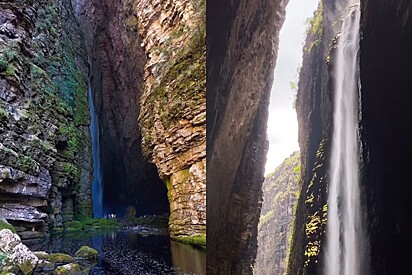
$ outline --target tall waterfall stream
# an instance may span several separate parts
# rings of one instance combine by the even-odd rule
[[[324,275],[365,275],[367,271],[367,237],[363,211],[362,213],[359,174],[359,141],[358,134],[359,112],[359,91],[358,87],[359,75],[358,64],[360,12],[359,5],[353,5],[346,10],[336,52],[336,61],[333,76],[335,82],[334,93],[334,104],[332,146],[330,163],[330,181],[328,197],[328,217],[326,233],[325,267]]]
[[[91,120],[90,128],[92,143],[93,172],[92,192],[93,196],[93,214],[95,218],[99,218],[103,217],[103,184],[101,167],[100,152],[100,138],[98,118],[95,109],[92,91],[91,85],[89,83],[88,98],[90,108]]]

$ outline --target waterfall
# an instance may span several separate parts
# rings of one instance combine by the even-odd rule
[[[346,10],[336,52],[336,61],[333,76],[335,82],[334,93],[334,102],[332,148],[330,163],[330,180],[328,198],[328,215],[326,233],[325,268],[324,275],[367,275],[367,236],[365,228],[361,204],[359,173],[359,141],[358,134],[359,112],[359,91],[358,86],[359,76],[358,63],[360,10],[358,5],[353,5]]]
[[[89,83],[88,98],[90,108],[91,120],[90,128],[92,143],[93,172],[92,192],[93,196],[93,216],[96,218],[103,218],[103,184],[101,167],[100,152],[100,136],[98,118],[95,109],[92,91],[91,85]]]

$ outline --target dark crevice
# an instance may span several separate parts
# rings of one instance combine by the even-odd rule
[[[105,214],[115,214],[119,217],[123,217],[128,206],[135,206],[138,216],[148,214],[160,214],[169,212],[169,205],[165,183],[160,179],[155,165],[148,162],[143,155],[141,145],[141,134],[139,129],[138,120],[140,109],[140,98],[143,88],[144,67],[146,60],[146,54],[141,46],[140,38],[136,36],[136,31],[127,28],[125,21],[128,11],[125,11],[122,2],[114,2],[109,5],[97,0],[87,0],[84,4],[84,12],[80,12],[78,17],[84,29],[93,30],[91,35],[86,36],[91,67],[91,85],[93,89],[94,103],[99,122],[101,167],[104,186],[103,190],[103,210]]]

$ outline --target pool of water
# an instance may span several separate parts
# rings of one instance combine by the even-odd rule
[[[133,230],[126,230],[114,232],[72,234],[55,237],[36,243],[28,244],[29,248],[34,251],[45,251],[49,253],[55,253],[59,252],[73,255],[81,246],[86,245],[95,248],[99,253],[99,257],[96,265],[91,269],[90,274],[130,275],[147,274],[197,274],[201,275],[206,274],[206,255],[205,251],[199,250],[187,245],[172,241],[168,236],[162,236],[154,235],[144,236]]]

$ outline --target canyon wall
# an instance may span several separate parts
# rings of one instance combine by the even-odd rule
[[[206,133],[205,48],[205,1],[140,1],[132,0],[113,3],[97,0],[82,1],[72,0],[79,22],[92,34],[86,36],[89,51],[92,57],[92,86],[101,126],[102,153],[105,188],[104,202],[106,211],[113,211],[123,216],[127,204],[136,206],[138,215],[149,214],[156,214],[170,211],[170,233],[173,238],[196,237],[204,242],[206,222],[206,164],[205,158],[206,152],[205,137]]]
[[[300,192],[299,178],[300,174],[300,152],[295,152],[278,166],[274,172],[266,176],[263,185],[263,196],[262,209],[258,227],[258,246],[256,260],[253,271],[255,275],[285,274],[288,263],[288,256],[290,252],[290,246],[292,238],[293,226],[297,202]]]
[[[91,217],[91,153],[89,129],[89,111],[87,103],[87,58],[84,49],[82,34],[72,13],[70,3],[63,1],[1,1],[0,6],[0,196],[0,217],[5,218],[16,227],[19,235],[24,239],[43,237],[50,231],[62,230],[63,222],[76,218]]]
[[[139,122],[143,138],[142,141],[143,153],[152,163],[156,164],[160,177],[166,182],[170,207],[169,227],[171,236],[175,238],[190,236],[205,238],[206,224],[206,53],[205,0],[192,1],[180,0],[166,1],[152,0],[150,1],[140,1],[135,7],[141,35],[143,39],[142,45],[147,56],[147,61],[145,67],[144,88],[140,102],[140,117]]]
[[[360,56],[362,96],[362,119],[361,123],[364,166],[364,193],[367,194],[371,256],[370,260],[372,265],[371,274],[412,274],[412,267],[407,256],[412,244],[412,222],[410,218],[412,189],[410,182],[410,156],[412,152],[412,147],[409,140],[410,134],[410,103],[412,99],[411,89],[412,85],[411,70],[412,54],[410,50],[412,46],[412,2],[401,0],[388,1],[380,0],[374,1],[362,0],[362,17],[361,21],[363,38],[361,41]]]
[[[157,174],[156,168],[147,161],[142,154],[141,145],[142,140],[138,125],[140,95],[143,88],[144,66],[146,59],[145,53],[141,46],[142,40],[139,35],[136,17],[133,7],[120,1],[112,2],[96,0],[90,0],[84,1],[72,0],[73,8],[80,23],[86,34],[85,38],[91,66],[90,77],[96,112],[99,120],[100,134],[100,146],[101,166],[103,182],[103,208],[104,214],[116,213],[118,217],[123,217],[126,211],[127,206],[135,206],[138,215],[151,214],[160,214],[168,211],[166,189]]]
[[[408,68],[412,58],[410,53],[412,25],[410,18],[411,3],[407,1],[366,1],[361,1],[362,14],[361,25],[360,69],[361,103],[360,125],[361,147],[361,185],[363,197],[366,203],[364,209],[369,214],[367,219],[369,237],[371,274],[404,274],[411,272],[411,268],[407,263],[406,252],[410,246],[411,226],[406,213],[410,212],[411,205],[408,200],[412,191],[408,183],[407,160],[411,150],[407,140],[408,103],[410,99],[409,88],[411,84]],[[323,5],[323,20],[321,36],[314,37],[310,31],[305,45],[302,69],[300,75],[297,108],[299,123],[299,138],[302,154],[302,191],[297,211],[292,253],[289,262],[288,274],[322,274],[323,254],[327,208],[327,192],[330,133],[332,129],[331,116],[333,107],[331,101],[333,80],[329,76],[334,64],[335,34],[339,27],[339,16],[346,1],[334,2],[324,0]]]
[[[277,54],[279,32],[285,17],[285,8],[288,1],[278,0],[250,1],[226,1],[212,0],[207,2],[207,102],[208,106],[207,111],[207,211],[208,215],[207,238],[208,257],[207,266],[207,274],[252,274],[252,268],[256,254],[257,238],[257,228],[260,214],[265,157],[268,147],[266,134],[269,100]]]

